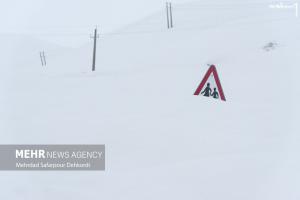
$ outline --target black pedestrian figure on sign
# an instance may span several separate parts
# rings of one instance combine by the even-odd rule
[[[205,95],[202,95],[208,97],[209,97],[212,91],[210,87],[210,83],[207,83],[207,85],[205,89],[200,93]]]
[[[219,97],[219,95],[215,87],[213,93],[211,93],[211,96],[213,96],[213,98],[218,99]]]

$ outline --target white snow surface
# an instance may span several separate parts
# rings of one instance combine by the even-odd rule
[[[299,114],[300,86],[299,73],[300,19],[295,17],[293,9],[270,9],[270,1],[242,2],[207,1],[207,3],[174,4],[174,29],[167,31],[164,10],[110,34],[100,35],[98,42],[96,72],[91,72],[92,50],[92,41],[78,48],[61,47],[30,36],[6,35],[1,36],[0,99],[0,136],[2,144],[106,144],[106,170],[97,172],[0,172],[0,199],[25,200],[106,199],[119,200],[179,200],[186,199],[193,200],[300,200],[300,159]],[[225,102],[193,94],[208,68],[207,63],[216,65],[227,101]],[[44,50],[47,58],[47,67],[40,66],[39,50]],[[278,44],[270,52],[262,48],[270,42]]]

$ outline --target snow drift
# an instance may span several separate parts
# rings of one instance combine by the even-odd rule
[[[174,29],[167,30],[163,11],[109,34],[100,35],[98,46],[96,72],[91,72],[92,42],[79,48],[64,48],[28,37],[8,40],[7,47],[15,43],[7,57],[6,48],[1,47],[2,59],[0,79],[1,104],[0,124],[1,144],[106,144],[106,172],[0,172],[2,190],[0,197],[4,199],[90,199],[94,198],[113,199],[204,199],[209,200],[226,199],[230,200],[251,199],[293,200],[299,199],[300,193],[297,186],[300,179],[298,154],[299,150],[298,101],[300,96],[298,76],[299,72],[299,21],[291,10],[275,10],[268,7],[269,3],[222,3],[216,2],[203,4],[195,3],[174,6]],[[193,94],[208,68],[207,63],[216,65],[227,100],[224,102]],[[45,48],[47,67],[40,67],[38,51]],[[270,42],[278,44],[270,52],[262,48]],[[23,57],[15,57],[16,53]]]

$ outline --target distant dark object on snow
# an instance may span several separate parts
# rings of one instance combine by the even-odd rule
[[[278,45],[276,42],[270,42],[266,44],[263,48],[265,51],[270,51],[275,49]]]

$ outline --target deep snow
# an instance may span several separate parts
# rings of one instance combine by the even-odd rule
[[[299,188],[300,172],[298,124],[300,91],[298,87],[300,31],[299,20],[291,10],[275,10],[268,7],[269,3],[221,3],[217,1],[204,4],[197,3],[174,5],[174,30],[166,30],[165,15],[163,11],[109,34],[100,35],[97,56],[97,72],[91,72],[92,42],[78,48],[66,48],[25,36],[2,36],[0,80],[1,105],[0,122],[1,144],[106,144],[106,172],[1,172],[1,199],[90,199],[94,198],[113,199],[163,199],[248,200],[298,200],[300,196]],[[207,63],[216,64],[227,101],[223,102],[193,94],[208,68]],[[38,53],[41,49],[45,50],[48,66],[41,67]],[[271,51],[265,51],[263,47],[272,41],[277,44]]]

